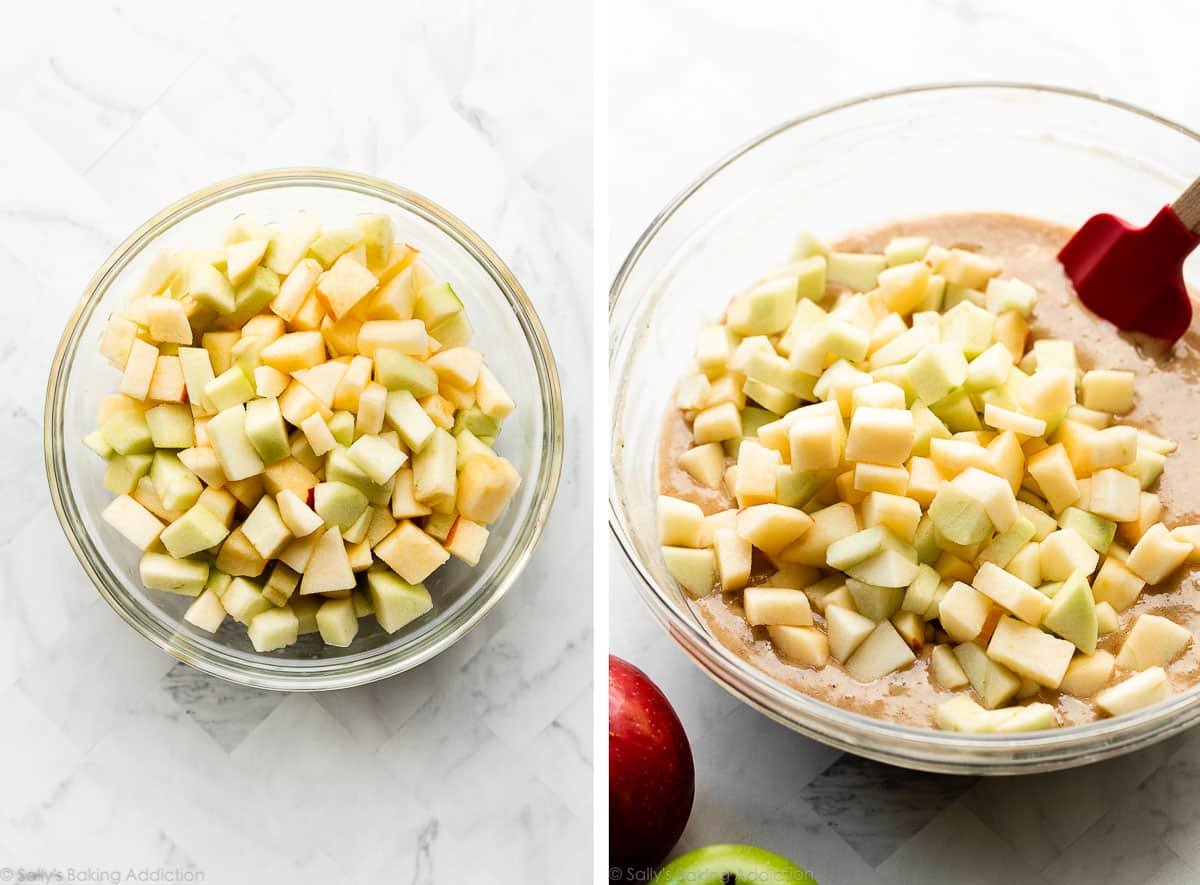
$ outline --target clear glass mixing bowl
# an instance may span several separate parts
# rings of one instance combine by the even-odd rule
[[[165,208],[122,243],[94,276],[64,332],[48,380],[44,440],[47,471],[54,506],[72,548],[102,596],[138,632],[180,660],[227,680],[266,689],[325,690],[367,683],[407,670],[443,651],[479,622],[515,582],[542,532],[557,486],[563,456],[563,407],[553,353],[531,301],[508,268],[480,237],[448,212],[419,195],[381,180],[336,170],[308,168],[265,171],[216,184]],[[265,655],[253,651],[243,626],[228,620],[214,636],[195,629],[181,617],[190,599],[143,589],[138,578],[138,551],[99,517],[112,496],[102,485],[104,463],[81,443],[93,427],[100,397],[115,392],[119,376],[97,350],[107,316],[124,303],[131,284],[160,247],[189,248],[219,244],[221,233],[238,214],[246,213],[262,222],[286,219],[302,208],[328,224],[346,223],[362,212],[386,212],[392,216],[398,238],[419,247],[434,270],[450,281],[463,300],[475,331],[473,340],[517,404],[497,442],[497,450],[511,461],[523,477],[521,489],[493,530],[482,560],[475,569],[453,559],[427,582],[435,603],[432,613],[390,636],[368,617],[349,648],[326,647],[314,633],[286,649]]]
[[[1187,728],[1200,718],[1200,687],[1159,705],[1085,726],[1014,736],[967,735],[906,727],[842,710],[776,682],[722,647],[690,610],[658,553],[654,514],[656,441],[674,383],[690,359],[696,332],[707,318],[719,316],[730,294],[786,256],[798,228],[830,237],[894,219],[951,211],[1001,210],[1077,225],[1097,211],[1111,211],[1142,224],[1200,173],[1200,135],[1140,109],[1086,93],[1022,84],[954,84],[901,90],[858,99],[786,122],[720,161],[670,202],[638,240],[615,277],[610,300],[611,529],[632,570],[638,590],[655,618],[702,669],[733,695],[800,733],[861,755],[906,767],[954,773],[1018,773],[1079,765],[1133,750]],[[1196,259],[1184,271],[1196,283]]]

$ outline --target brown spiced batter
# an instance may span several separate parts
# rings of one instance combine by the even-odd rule
[[[1200,317],[1167,358],[1148,354],[1080,304],[1055,255],[1072,233],[1070,228],[1034,219],[998,213],[963,213],[903,221],[850,235],[833,245],[839,251],[880,251],[896,236],[926,236],[939,246],[972,248],[1002,262],[1004,275],[1019,278],[1035,286],[1039,294],[1031,327],[1032,338],[1063,338],[1074,341],[1081,368],[1125,369],[1135,373],[1135,409],[1120,420],[1179,443],[1179,450],[1170,456],[1156,490],[1163,504],[1163,522],[1169,526],[1200,522],[1200,386]],[[820,670],[794,665],[777,656],[763,628],[751,628],[743,618],[740,593],[716,593],[691,603],[718,641],[763,672],[805,693],[841,707],[894,722],[931,727],[937,705],[958,693],[941,690],[928,674],[929,645],[913,666],[871,684],[858,683],[832,661]],[[1148,612],[1168,617],[1200,638],[1200,581],[1185,565],[1167,583],[1145,589],[1133,607],[1120,614],[1120,629],[1101,638],[1099,647],[1116,654],[1137,616]],[[736,505],[726,491],[703,488],[677,465],[677,457],[691,446],[691,431],[681,412],[673,409],[666,419],[658,453],[659,486],[662,493],[693,501],[710,514]],[[1092,703],[1044,689],[1034,699],[1054,704],[1063,725],[1084,723],[1101,716]],[[1195,641],[1166,669],[1175,692],[1200,682],[1200,642]],[[1114,682],[1130,675],[1117,670]]]

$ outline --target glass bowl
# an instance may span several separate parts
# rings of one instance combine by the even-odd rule
[[[1077,225],[1099,210],[1115,212],[1135,223],[1144,223],[1200,173],[1200,135],[1132,106],[1085,93],[1031,85],[979,83],[921,87],[873,95],[785,122],[719,162],[672,200],[637,241],[614,279],[610,299],[611,528],[650,612],[696,663],[728,692],[800,733],[851,752],[905,767],[952,773],[1017,773],[1068,767],[1131,751],[1187,728],[1200,718],[1200,687],[1156,706],[1078,727],[1013,736],[966,735],[902,726],[839,709],[779,683],[726,650],[691,611],[658,552],[654,514],[657,438],[673,386],[691,357],[695,334],[704,321],[720,315],[730,294],[785,258],[798,228],[830,238],[890,220],[948,211],[1001,210]],[[1196,283],[1196,261],[1191,260],[1184,275]]]
[[[188,196],[151,218],[116,249],[93,278],[63,334],[48,380],[44,440],[48,479],[54,506],[71,546],[101,595],[139,633],[182,661],[227,680],[264,689],[319,690],[343,688],[384,678],[415,666],[443,651],[479,622],[507,592],[530,557],[547,519],[559,478],[563,452],[563,406],[553,354],[534,307],[513,274],[482,239],[458,219],[420,195],[375,178],[330,169],[304,168],[259,172],[220,183]],[[449,281],[462,298],[475,330],[473,341],[517,404],[497,442],[497,450],[511,461],[522,476],[522,486],[497,524],[476,569],[452,559],[427,582],[435,605],[430,613],[390,636],[370,618],[361,621],[359,634],[349,648],[326,647],[314,633],[284,650],[261,655],[252,649],[243,626],[228,619],[215,635],[199,631],[181,619],[189,598],[143,589],[138,578],[138,551],[99,517],[112,496],[102,485],[104,463],[80,442],[93,427],[100,397],[116,391],[119,376],[97,350],[106,317],[125,302],[131,283],[160,247],[182,248],[218,245],[222,231],[241,212],[264,222],[284,220],[302,208],[327,224],[347,223],[360,212],[386,212],[392,217],[398,239],[418,246],[434,271]]]

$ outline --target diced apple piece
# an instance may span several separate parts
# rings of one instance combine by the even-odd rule
[[[339,528],[335,525],[329,528],[320,536],[303,568],[300,591],[301,595],[330,592],[353,589],[356,583]]]
[[[184,620],[209,633],[215,633],[226,617],[226,612],[217,593],[211,589],[206,589],[196,597],[184,614]]]
[[[725,457],[722,447],[715,442],[691,448],[679,456],[677,464],[697,482],[705,487],[715,489],[720,486],[725,468]]]
[[[981,646],[973,642],[966,642],[955,647],[954,652],[955,657],[965,673],[973,689],[985,708],[992,710],[1013,699],[1020,688],[1021,681],[1011,670],[989,657]]]
[[[709,548],[698,549],[677,547],[663,547],[662,552],[668,571],[690,596],[697,598],[711,594],[717,585],[718,575],[715,553],[713,549]]]
[[[314,503],[313,508],[325,524],[337,526],[343,532],[350,528],[362,515],[367,510],[369,503],[366,495],[358,489],[346,483],[338,481],[326,481],[316,485],[314,491]]]
[[[215,488],[210,486],[203,491],[197,500],[197,506],[202,506],[218,519],[222,524],[228,528],[232,526],[237,504],[236,499],[228,492],[223,489]]]
[[[267,562],[250,542],[239,527],[231,532],[222,545],[215,563],[219,569],[229,574],[237,576],[256,577],[265,570]]]
[[[968,372],[968,366],[961,348],[952,344],[935,343],[924,348],[907,363],[907,371],[909,382],[919,399],[927,404],[932,404],[940,401],[965,382]]]
[[[949,690],[957,690],[967,687],[970,683],[965,672],[955,656],[951,645],[941,644],[934,647],[931,652],[930,663],[930,670],[933,677],[942,688]]]
[[[852,416],[845,446],[845,459],[852,461],[865,461],[878,464],[900,465],[907,461],[911,453],[915,434],[912,413],[906,410],[887,408],[862,407],[856,410]]]
[[[161,538],[163,545],[171,555],[177,558],[183,558],[217,546],[225,539],[229,532],[224,522],[198,502],[162,531]]]
[[[1128,634],[1116,658],[1116,664],[1121,667],[1134,670],[1145,670],[1151,667],[1165,667],[1193,640],[1188,630],[1168,619],[1157,615],[1142,614],[1137,619]]]
[[[879,623],[872,632],[849,657],[845,663],[845,669],[854,678],[861,682],[870,682],[881,678],[892,672],[909,666],[916,658],[912,650],[890,622],[885,620]]]
[[[264,347],[260,353],[260,358],[263,364],[288,374],[322,364],[326,359],[326,349],[324,340],[319,331],[299,331],[286,334]]]
[[[813,525],[801,539],[786,549],[782,556],[785,562],[825,567],[828,546],[835,541],[859,530],[858,518],[852,506],[843,502],[839,502],[810,514],[813,520]]]
[[[408,519],[426,515],[432,512],[428,506],[417,501],[413,492],[413,477],[412,470],[408,468],[402,468],[397,472],[391,499],[391,514],[396,519]]]
[[[1041,574],[1044,581],[1065,581],[1078,570],[1087,577],[1094,572],[1099,561],[1099,555],[1078,532],[1070,528],[1064,528],[1052,533],[1040,543],[1039,552]]]
[[[324,524],[324,520],[291,489],[283,488],[275,497],[275,502],[284,524],[294,537],[303,537],[310,535]]]
[[[227,244],[225,250],[226,276],[234,286],[240,285],[248,279],[265,256],[270,240],[264,237],[260,237]]]
[[[1135,545],[1146,533],[1155,524],[1161,519],[1162,511],[1162,502],[1156,494],[1146,492],[1142,492],[1139,497],[1139,506],[1137,519],[1132,522],[1118,524],[1118,533],[1128,544]]]
[[[724,591],[738,590],[746,586],[751,572],[753,551],[750,543],[739,536],[735,529],[719,529],[713,532],[713,539],[717,568],[721,586]]]
[[[477,565],[481,557],[489,536],[488,530],[479,524],[458,516],[442,545],[451,555],[472,566]]]
[[[277,562],[272,569],[267,581],[262,590],[263,597],[276,606],[288,605],[300,581],[300,574],[282,562]]]
[[[1088,512],[1076,507],[1070,507],[1063,511],[1059,518],[1059,523],[1062,528],[1074,529],[1097,553],[1105,554],[1113,541],[1116,529],[1116,523],[1092,512]]]
[[[740,416],[737,406],[730,402],[724,402],[699,412],[693,422],[693,439],[696,446],[741,437],[742,429]]]
[[[183,465],[175,453],[160,449],[155,455],[150,470],[150,477],[156,494],[167,511],[183,511],[195,504],[203,490],[203,486],[195,475]]]
[[[865,498],[862,506],[863,522],[866,527],[880,525],[887,528],[901,540],[910,543],[915,539],[916,529],[921,517],[921,506],[911,498],[879,492],[871,492]]]
[[[1163,701],[1172,695],[1165,671],[1160,667],[1151,667],[1115,685],[1104,689],[1096,694],[1094,700],[1097,706],[1110,715],[1121,715],[1142,707]]]
[[[235,290],[225,275],[213,265],[204,261],[197,261],[192,264],[188,277],[188,295],[198,304],[222,315],[232,314],[236,308]]]
[[[1023,414],[1017,411],[1004,408],[988,402],[984,409],[984,422],[990,426],[1000,430],[1009,430],[1026,437],[1042,437],[1046,432],[1047,428],[1046,421],[1042,419]]]
[[[918,568],[917,575],[907,588],[901,606],[903,610],[912,612],[923,616],[930,608],[937,592],[941,577],[937,571],[926,564],[920,564]]]
[[[1054,511],[1059,512],[1077,501],[1080,493],[1074,471],[1065,449],[1061,443],[1046,448],[1029,459],[1027,467],[1029,473],[1037,482],[1040,489]]]
[[[192,597],[199,595],[204,588],[209,574],[209,565],[203,561],[188,559],[178,559],[170,555],[151,551],[143,553],[139,566],[139,575],[142,583],[147,589],[165,591]]]
[[[939,705],[936,712],[936,725],[940,730],[969,733],[985,733],[990,730],[989,712],[969,697],[965,695],[958,695]],[[962,683],[966,684],[965,675]]]
[[[744,539],[770,555],[777,554],[801,537],[812,526],[812,519],[802,511],[777,504],[761,504],[744,509],[738,514],[737,531]]]
[[[410,451],[416,453],[425,447],[437,428],[417,402],[412,393],[406,390],[385,392],[386,400],[386,419],[389,426],[396,430]]]
[[[112,526],[141,551],[146,551],[157,542],[165,526],[159,519],[131,497],[124,494],[114,499],[102,512],[102,519]]]
[[[951,484],[983,505],[992,526],[999,532],[1007,531],[1021,516],[1010,484],[1002,478],[975,467],[969,467],[951,481]]]
[[[351,445],[347,453],[350,459],[374,482],[381,485],[387,483],[405,463],[408,459],[405,453],[383,441],[379,436],[362,436]]]
[[[866,253],[832,252],[827,256],[827,281],[829,285],[843,286],[854,291],[864,292],[874,289],[877,285],[879,276],[887,266],[884,255]]]
[[[438,511],[453,507],[457,490],[457,442],[447,431],[437,427],[425,446],[412,457],[414,494],[418,500]],[[490,522],[497,518],[516,487],[515,483],[507,492],[490,485],[491,492],[478,483],[464,487],[458,509],[466,516],[480,522]],[[465,482],[469,474],[471,484],[486,479],[502,482],[513,480],[516,476],[515,470],[505,461],[497,456],[477,455],[464,464],[462,473]],[[496,466],[496,474],[486,474],[471,464],[477,459],[488,465],[496,465],[503,460],[503,466]],[[484,500],[490,495],[498,491],[503,500]],[[486,521],[482,516],[491,516]]]
[[[881,586],[850,577],[845,581],[845,588],[853,601],[853,609],[874,622],[882,621],[892,617],[900,608],[905,593],[902,588]]]
[[[241,404],[217,413],[208,423],[207,432],[225,475],[230,480],[240,480],[261,473],[265,465],[248,437],[246,430],[246,408]]]
[[[1052,606],[1050,600],[1031,586],[990,562],[985,562],[976,574],[973,583],[975,589],[1028,624],[1038,626]]]
[[[1192,545],[1174,539],[1163,524],[1155,523],[1146,530],[1131,552],[1126,563],[1128,570],[1151,585],[1159,584],[1188,559],[1192,552]]]
[[[371,320],[364,323],[359,332],[358,343],[359,352],[364,356],[374,359],[379,349],[388,349],[423,359],[429,354],[429,337],[424,323],[418,319],[411,320]]]
[[[995,536],[979,554],[975,561],[978,566],[986,562],[993,563],[1001,568],[1005,568],[1017,554],[1024,547],[1032,540],[1035,530],[1033,523],[1022,515],[1007,531]],[[1040,563],[1038,575],[1040,576]]]
[[[102,336],[99,351],[115,368],[124,369],[134,342],[137,338],[137,324],[131,320],[117,315],[112,315],[107,322]]]
[[[151,298],[147,304],[146,313],[149,336],[154,340],[159,342],[192,345],[192,332],[187,315],[182,303],[170,298]]]
[[[966,491],[952,483],[947,483],[938,492],[929,508],[929,515],[939,533],[953,543],[964,545],[977,544],[985,540],[992,534],[993,526],[984,505]]]
[[[318,457],[323,456],[337,447],[338,443],[325,420],[320,413],[315,412],[301,421],[299,426],[305,437],[313,453]]]
[[[255,615],[250,622],[247,632],[256,651],[261,652],[274,651],[295,643],[298,637],[299,623],[297,615],[287,606],[280,608],[273,608]]]
[[[404,580],[414,584],[419,584],[449,559],[449,553],[432,538],[410,521],[404,521],[374,548],[376,555]]]
[[[282,519],[275,501],[272,497],[263,495],[241,526],[242,533],[262,558],[269,560],[275,557],[293,537]]]
[[[1103,650],[1098,650],[1092,655],[1076,655],[1067,669],[1059,688],[1062,692],[1081,698],[1089,698],[1096,694],[1111,678],[1114,668],[1115,660],[1112,654]]]
[[[843,571],[882,551],[889,535],[888,530],[882,526],[874,526],[839,539],[829,545],[826,555],[826,563],[829,567]]]
[[[350,598],[343,599],[328,599],[323,602],[315,615],[318,629],[324,642],[335,647],[347,647],[352,643],[358,631],[358,619],[355,612],[354,601]]]
[[[704,527],[704,514],[698,505],[691,502],[661,495],[658,499],[657,512],[659,537],[660,543],[666,546],[699,547],[706,546]]]
[[[1082,380],[1082,400],[1085,407],[1115,414],[1126,414],[1132,409],[1134,396],[1134,374],[1128,371],[1110,370],[1093,370],[1085,373]]]
[[[508,461],[500,457],[477,456],[470,459],[464,466],[458,478],[458,510],[464,517],[486,525],[496,521],[520,485],[520,476]]]
[[[144,415],[155,449],[182,449],[190,447],[194,444],[194,424],[191,411],[187,406],[181,404],[165,403],[147,410]]]
[[[337,390],[348,369],[348,364],[337,360],[328,360],[317,365],[292,372],[292,377],[306,387],[327,408],[332,408]]]
[[[432,600],[426,588],[421,583],[413,584],[382,568],[374,568],[367,572],[368,588],[376,619],[386,632],[393,633],[432,610]]]
[[[743,596],[743,606],[747,622],[753,626],[768,625],[811,626],[813,622],[810,604],[807,596],[800,590],[777,587],[754,587],[745,589]]]
[[[827,631],[831,655],[840,662],[845,663],[872,633],[877,628],[874,621],[846,607],[834,605],[827,607],[825,611]]]
[[[846,438],[846,432],[840,415],[826,413],[797,418],[791,425],[788,435],[792,467],[801,470],[819,470],[836,468],[841,462]]]
[[[825,634],[815,627],[780,626],[767,626],[768,635],[778,653],[787,659],[811,668],[819,668],[825,665],[829,657],[829,643]]]
[[[1200,562],[1200,525],[1183,525],[1170,530],[1172,539],[1182,543],[1191,545],[1192,551],[1185,562],[1193,564]]]
[[[1090,588],[1085,577],[1077,572],[1069,578],[1055,594],[1043,621],[1042,626],[1070,642],[1086,655],[1092,654],[1096,649],[1098,630],[1095,602]]]
[[[987,655],[996,662],[1006,666],[1018,674],[1048,688],[1057,689],[1073,656],[1075,648],[1072,644],[1005,615],[997,624],[987,648]]]
[[[1056,421],[1064,414],[1068,408],[1076,403],[1075,370],[1059,366],[1047,366],[1038,368],[1021,387],[1021,407],[1029,414],[1048,421]]]
[[[143,400],[148,397],[159,353],[159,349],[140,339],[135,339],[132,343],[118,389],[123,394],[137,400]]]
[[[982,631],[992,609],[992,603],[990,599],[970,585],[960,581],[955,581],[938,605],[938,618],[947,634],[957,642],[969,642],[977,638]]]
[[[502,421],[508,417],[516,407],[508,393],[487,366],[481,366],[479,370],[479,378],[475,380],[475,401],[484,414],[497,421]]]
[[[888,530],[884,529],[886,534],[882,549],[870,556],[845,568],[846,573],[856,579],[883,588],[906,588],[918,575],[918,561],[916,552],[912,547],[895,538]]]

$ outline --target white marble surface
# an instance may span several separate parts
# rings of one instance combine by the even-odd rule
[[[360,2],[335,6],[316,2],[48,2],[7,6],[0,36],[0,367],[0,491],[0,882],[12,868],[107,871],[182,870],[211,883],[582,881],[591,865],[590,534],[577,530],[591,512],[589,403],[568,397],[568,454],[551,524],[521,582],[479,628],[433,663],[376,686],[323,695],[271,694],[240,689],[193,672],[139,639],[98,597],[67,547],[48,501],[42,464],[41,413],[46,373],[62,327],[92,271],[128,231],[163,205],[206,183],[255,168],[300,164],[333,165],[378,174],[428,194],[467,220],[506,258],[537,304],[555,348],[565,391],[587,390],[590,369],[591,75],[588,10],[584,2]]]
[[[611,268],[615,267],[658,209],[707,165],[775,122],[855,95],[922,82],[973,79],[1040,81],[1095,90],[1143,105],[1195,128],[1200,127],[1200,99],[1187,63],[1200,25],[1200,9],[1186,0],[1129,6],[1113,2],[1012,3],[1001,0],[935,0],[806,4],[744,0],[735,4],[617,0],[611,4],[610,138]],[[697,669],[649,619],[616,552],[611,550],[611,649],[646,670],[673,700],[691,736],[699,773],[696,806],[679,850],[717,841],[750,841],[789,855],[812,870],[823,885],[1112,882],[1163,885],[1200,881],[1200,735],[1196,732],[1125,759],[1049,776],[990,780],[928,777],[864,762],[801,738],[733,700]]]

